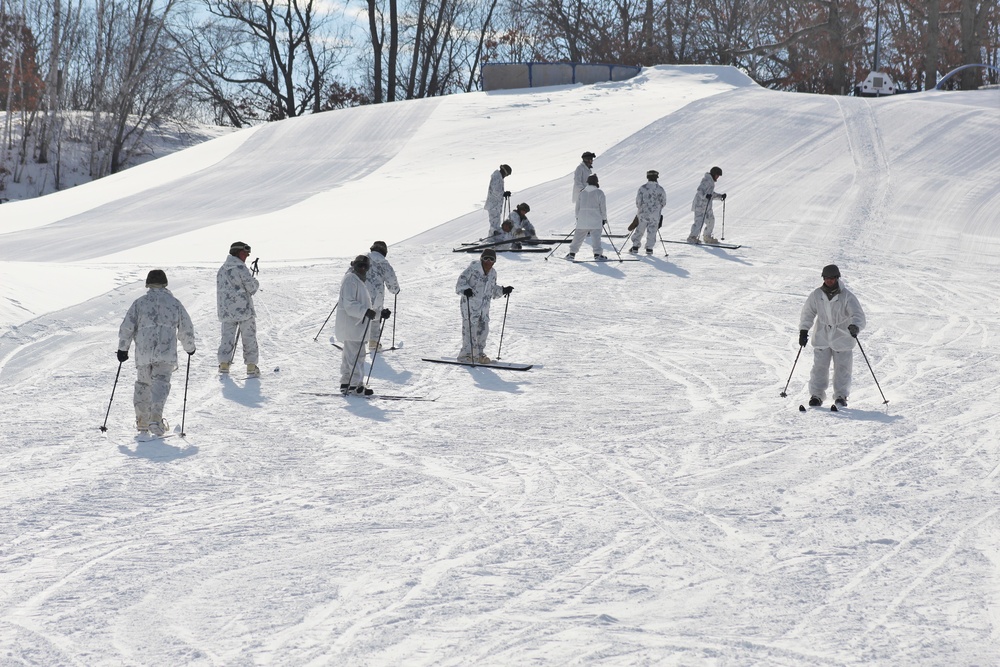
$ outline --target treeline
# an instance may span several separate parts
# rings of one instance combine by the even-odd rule
[[[1000,11],[996,0],[352,0],[339,16],[329,13],[330,4],[316,0],[0,0],[0,104],[5,109],[0,184],[17,180],[28,163],[53,164],[50,190],[60,188],[61,155],[68,139],[85,147],[83,158],[90,177],[97,178],[126,168],[150,126],[166,119],[194,119],[237,127],[345,107],[477,90],[483,62],[564,61],[640,65],[691,63],[733,65],[764,86],[779,90],[845,95],[874,67],[876,20],[881,30],[879,62],[901,89],[920,90],[934,87],[943,74],[963,64],[1000,65]],[[966,89],[997,82],[996,72],[975,68],[964,71],[955,84]]]

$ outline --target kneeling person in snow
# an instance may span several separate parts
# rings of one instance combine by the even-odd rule
[[[376,311],[372,309],[371,297],[365,282],[370,266],[370,261],[367,255],[358,255],[351,264],[351,270],[346,273],[341,283],[335,327],[335,334],[342,343],[341,378],[341,392],[345,394],[351,392],[364,395],[372,395],[373,391],[366,388],[363,382],[364,377],[365,357],[363,350],[370,327],[377,326],[374,322]],[[391,315],[389,309],[383,309],[381,315],[382,319],[386,319]]]
[[[257,338],[253,295],[259,290],[259,281],[255,278],[245,264],[251,249],[248,244],[238,241],[232,244],[227,259],[217,273],[217,314],[221,324],[221,337],[218,351],[219,371],[223,375],[229,372],[231,362],[235,355],[235,349],[238,336],[242,336],[243,357],[247,367],[247,375],[252,378],[260,376]]]
[[[601,238],[603,227],[607,220],[607,210],[605,194],[599,189],[598,175],[594,174],[587,177],[587,185],[578,195],[576,201],[576,226],[567,259],[574,259],[585,238],[590,234],[595,260],[601,260],[607,259],[602,253],[602,243]]]
[[[515,238],[513,231],[513,225],[509,219],[503,221],[501,229],[495,232],[488,237],[488,242],[494,244],[493,249],[499,251],[501,250],[518,249],[522,248],[519,243],[513,242]]]
[[[801,312],[799,344],[805,347],[809,338],[809,329],[816,323],[813,335],[814,363],[809,380],[810,406],[818,406],[822,404],[829,386],[830,363],[833,362],[835,404],[846,407],[851,387],[854,349],[857,335],[866,326],[866,318],[860,303],[853,293],[840,284],[840,271],[836,265],[828,265],[822,269],[823,285],[810,294]]]
[[[131,305],[120,327],[117,357],[121,363],[128,359],[128,351],[134,339],[135,346],[136,379],[134,389],[134,403],[137,429],[142,433],[149,432],[157,436],[163,435],[168,427],[163,417],[163,410],[171,387],[170,382],[173,370],[177,368],[177,337],[189,356],[195,353],[195,345],[193,324],[186,310],[167,288],[167,277],[161,269],[149,271],[146,281],[147,293]]]
[[[531,240],[537,238],[536,230],[527,217],[527,213],[530,212],[530,207],[527,203],[523,203],[518,204],[515,210],[511,212],[508,218],[512,226],[512,232],[515,238]]]
[[[456,293],[463,296],[460,302],[463,325],[463,340],[462,347],[458,360],[467,363],[491,363],[491,359],[483,353],[489,332],[489,314],[491,299],[510,294],[513,290],[512,286],[501,287],[497,285],[496,273],[493,269],[496,259],[495,251],[488,248],[483,251],[479,260],[473,261],[468,268],[463,271],[456,284]]]
[[[382,241],[375,241],[371,247],[368,256],[370,265],[365,281],[371,298],[373,311],[382,312],[386,288],[393,294],[398,294],[400,289],[396,275],[393,268],[387,259],[387,244]],[[370,352],[382,349],[378,340],[381,327],[369,326],[368,343]]]

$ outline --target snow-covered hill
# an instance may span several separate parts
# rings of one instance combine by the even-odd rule
[[[728,67],[657,67],[623,83],[457,96],[329,113],[242,132],[69,192],[5,207],[0,227],[0,372],[4,509],[0,511],[0,655],[17,664],[604,664],[971,665],[1000,661],[1000,522],[998,516],[997,306],[1000,91],[919,94],[873,100],[798,95],[762,90]],[[571,230],[570,175],[583,150],[593,150],[616,233],[624,230],[647,169],[658,169],[669,197],[662,236],[675,241],[687,235],[693,191],[709,166],[722,166],[726,239],[744,246],[731,252],[669,243],[639,263],[583,264],[504,254],[496,266],[501,283],[516,286],[508,302],[494,304],[490,351],[495,354],[506,304],[502,358],[536,363],[526,374],[430,365],[420,357],[455,353],[461,336],[455,278],[473,258],[450,250],[486,232],[482,203],[489,174],[502,161],[514,167],[507,184],[544,236]],[[149,268],[162,267],[195,321],[199,350],[189,371],[184,437],[138,445],[131,429],[131,361],[123,366],[104,437],[99,431],[115,379],[116,329]],[[371,378],[376,392],[430,396],[434,402],[393,403],[313,395],[334,390],[339,359],[326,330],[317,338],[348,260],[384,238],[402,285],[393,335],[402,348],[379,356]],[[811,360],[801,355],[784,398],[780,397],[796,356],[798,310],[830,262],[837,263],[868,313],[849,411],[798,413]],[[236,238],[253,245],[263,287],[257,299],[264,379],[217,378],[214,272]],[[175,375],[167,419],[181,423],[186,368]]]

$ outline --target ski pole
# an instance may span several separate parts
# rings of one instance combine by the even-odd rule
[[[475,339],[472,327],[471,307],[469,297],[465,297],[466,301],[467,320],[469,331],[470,347],[471,351],[472,365],[476,366]]]
[[[607,237],[609,242],[611,246],[615,251],[617,256],[618,256],[619,262],[624,262],[611,236],[610,227],[606,221],[602,221],[602,230],[606,230]]]
[[[253,276],[257,274],[259,270],[258,265],[259,257],[255,258],[251,265],[251,275]]]
[[[358,361],[361,356],[361,352],[368,338],[368,331],[372,320],[369,319],[364,331],[356,357],[352,366],[351,374],[348,379],[348,384],[354,377],[354,375],[357,368]],[[363,375],[363,366],[362,368],[362,377]],[[346,348],[346,340],[345,343],[345,350]]]
[[[657,234],[664,252],[666,258],[667,257],[669,256],[668,252],[665,246],[665,242],[663,241],[659,226],[657,229]],[[661,220],[661,225],[662,223],[662,218]]]
[[[722,225],[722,233],[721,240],[725,240],[725,217],[726,205],[726,201],[727,200],[723,199]]]
[[[383,319],[380,327],[379,334],[377,339],[376,346],[374,351],[370,368],[368,376],[365,382],[366,386],[370,380],[374,367],[383,331],[384,331],[385,320]]]
[[[191,355],[189,354],[188,356],[183,400],[182,413],[182,420],[180,437],[184,437],[186,435],[185,430],[186,408],[186,402],[188,391],[188,386],[189,380]]]
[[[506,300],[505,304],[505,308],[502,323],[501,334],[499,343],[498,348],[497,356],[497,360],[501,359],[500,351],[501,351],[507,313],[508,308],[509,304],[509,293],[504,295]]]
[[[859,340],[855,338],[866,362],[873,376],[873,377],[883,399],[883,404],[888,404],[889,402],[882,391],[871,365],[869,361]]]
[[[575,233],[575,229],[566,235],[566,237],[555,246],[554,246],[552,250],[544,259],[547,261],[555,252],[560,246],[564,244],[568,241],[570,236],[571,236]]]
[[[110,411],[111,406],[115,392],[121,369],[123,362],[120,361],[117,373],[115,379],[111,396],[104,423],[99,429],[103,432],[107,432],[107,428],[106,425]]]
[[[339,301],[333,308],[314,338],[314,342],[317,341],[319,336],[333,314],[339,304]]]
[[[230,364],[232,364],[235,358],[236,350],[239,342],[241,330],[240,323],[237,323],[237,333],[234,342],[234,346],[230,360]]]
[[[398,293],[394,295],[394,301],[392,314],[393,318],[392,325],[392,344],[389,350],[393,350],[397,349],[395,345],[395,331],[396,325],[397,299]]]
[[[791,378],[798,360],[801,353],[802,349],[804,349],[804,345],[799,347],[799,349],[794,362],[790,373],[784,390],[780,394],[781,397],[787,397],[787,389],[790,383]]]

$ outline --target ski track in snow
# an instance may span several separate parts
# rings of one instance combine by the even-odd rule
[[[378,355],[370,384],[380,393],[429,396],[437,402],[384,402],[303,393],[337,391],[340,354],[331,344],[333,318],[314,342],[350,259],[262,264],[257,306],[263,378],[246,380],[239,357],[229,378],[216,373],[215,269],[211,264],[168,267],[170,285],[194,319],[199,349],[192,359],[183,436],[139,444],[132,430],[132,360],[123,364],[105,434],[100,432],[111,391],[118,324],[142,285],[131,281],[98,297],[32,320],[0,336],[1,445],[0,656],[13,664],[294,664],[298,665],[723,664],[811,665],[992,664],[1000,657],[1000,526],[996,509],[1000,446],[994,390],[1000,363],[993,351],[996,257],[932,251],[945,229],[914,239],[909,200],[898,192],[925,170],[947,173],[947,153],[928,167],[926,148],[884,136],[901,103],[776,94],[747,87],[694,103],[612,148],[601,170],[619,231],[635,191],[634,164],[691,160],[688,144],[660,159],[660,153],[716,112],[702,140],[725,154],[730,237],[748,247],[730,251],[682,246],[635,263],[580,264],[505,254],[496,265],[499,284],[512,284],[501,359],[535,363],[528,373],[429,364],[419,357],[456,354],[462,322],[454,282],[473,257],[449,252],[467,230],[485,226],[481,210],[392,247],[389,257],[401,280],[395,331],[406,347]],[[794,358],[798,312],[822,265],[836,260],[867,311],[869,325],[860,339],[889,403],[883,399],[859,351],[849,409],[800,412],[812,351],[803,350],[785,399],[779,396]],[[664,238],[684,237],[697,171],[670,184]],[[983,229],[984,202],[996,201],[1000,185],[982,176],[969,189],[954,227]],[[540,226],[543,233],[568,228],[568,198],[562,181],[539,187],[531,199],[567,209]],[[182,355],[166,410],[174,432],[180,432],[186,358]],[[496,356],[505,302],[494,301],[488,355]],[[733,137],[753,118],[743,149]],[[914,113],[933,115],[916,96]],[[797,197],[775,193],[781,180]],[[936,216],[941,196],[926,203]]]

